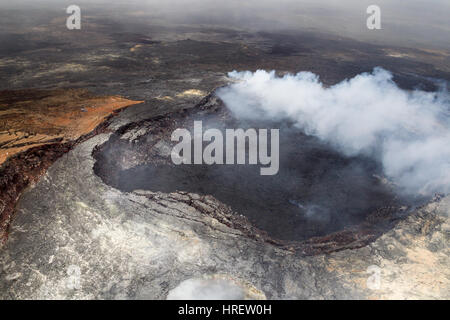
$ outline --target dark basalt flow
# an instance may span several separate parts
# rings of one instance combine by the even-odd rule
[[[390,228],[406,214],[405,200],[398,197],[388,185],[382,183],[378,177],[382,175],[380,166],[373,160],[362,157],[345,157],[315,138],[306,135],[289,123],[256,123],[239,121],[234,118],[217,97],[209,96],[194,108],[128,125],[115,132],[108,141],[93,152],[97,161],[93,169],[106,183],[122,191],[145,190],[167,193],[178,191],[212,196],[235,212],[236,219],[242,214],[252,226],[250,233],[259,233],[259,238],[291,248],[307,243],[315,247],[308,252],[322,252],[347,247],[357,247],[365,245]],[[186,128],[192,131],[194,120],[202,120],[204,127],[223,129],[228,128],[280,128],[280,169],[278,174],[273,176],[260,176],[260,165],[173,165],[169,154],[175,142],[169,140],[175,128]]]

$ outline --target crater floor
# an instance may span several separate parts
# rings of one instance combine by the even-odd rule
[[[165,117],[129,125],[112,136],[95,154],[97,161],[94,170],[105,182],[122,191],[146,190],[167,193],[179,191],[212,196],[237,214],[245,216],[254,226],[268,234],[270,238],[286,241],[303,241],[313,237],[325,236],[340,231],[348,230],[370,233],[374,236],[392,227],[407,211],[403,205],[408,203],[406,199],[401,199],[388,184],[383,184],[379,177],[384,174],[375,161],[364,157],[344,157],[327,145],[286,123],[238,121],[216,96],[210,95],[197,106],[187,111],[170,114]],[[221,130],[225,137],[225,129],[251,128],[264,129],[278,128],[280,137],[279,173],[269,176],[260,174],[260,165],[235,165],[174,165],[171,159],[171,151],[175,144],[171,139],[172,132],[178,128],[185,128],[193,132],[193,121],[202,121],[203,126]],[[248,144],[244,151],[248,160]],[[233,151],[237,155],[237,143]],[[384,210],[384,217],[379,214]]]

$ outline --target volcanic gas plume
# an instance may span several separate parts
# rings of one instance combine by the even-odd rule
[[[385,175],[403,192],[410,194],[418,193],[429,195],[438,192],[448,193],[450,189],[450,101],[446,83],[441,82],[441,89],[436,92],[427,92],[419,90],[408,91],[400,89],[395,83],[391,73],[381,68],[375,68],[372,73],[364,73],[327,88],[320,81],[317,75],[309,72],[302,72],[278,77],[274,71],[268,72],[260,70],[256,72],[231,72],[228,76],[238,81],[230,86],[222,88],[216,93],[239,119],[273,119],[294,121],[295,125],[309,135],[315,136],[347,156],[361,155],[370,156],[382,164]]]

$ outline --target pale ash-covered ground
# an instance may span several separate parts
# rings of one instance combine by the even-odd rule
[[[94,160],[91,154],[94,148],[108,140],[109,134],[102,134],[83,143],[57,161],[37,184],[23,195],[18,205],[9,240],[0,254],[0,299],[165,299],[170,291],[186,280],[215,279],[239,289],[238,297],[264,299],[386,299],[448,299],[450,295],[449,221],[450,197],[439,199],[416,211],[373,243],[361,249],[346,250],[325,255],[302,257],[263,242],[251,240],[238,230],[232,229],[204,212],[213,211],[220,213],[221,205],[212,198],[183,193],[165,194],[139,190],[131,193],[123,193],[106,185],[93,172]],[[367,287],[367,280],[371,275],[366,269],[373,265],[380,267],[380,288],[375,290]],[[177,106],[195,102],[201,97],[179,96]],[[123,114],[112,122],[111,128],[120,126]]]

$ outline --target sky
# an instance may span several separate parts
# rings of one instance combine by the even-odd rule
[[[301,31],[318,31],[380,44],[396,44],[405,46],[441,49],[450,49],[450,23],[448,17],[450,10],[450,1],[446,0],[302,0],[142,0],[119,0],[47,0],[42,1],[30,0],[18,0],[12,1],[0,0],[0,9],[33,7],[42,9],[63,10],[69,5],[75,4],[86,10],[94,8],[123,15],[141,13],[156,21],[163,21],[174,24],[203,24],[242,28],[260,31],[294,30]],[[367,15],[366,8],[373,3],[381,8],[381,30],[368,30],[366,26]]]

